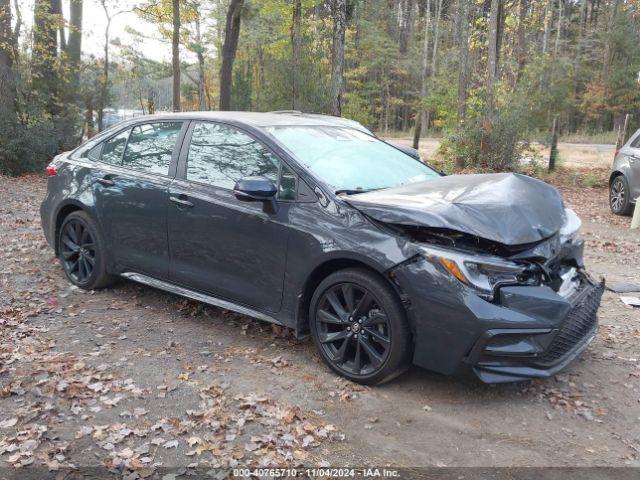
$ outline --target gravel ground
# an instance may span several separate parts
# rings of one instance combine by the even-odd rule
[[[601,328],[597,338],[576,363],[552,379],[521,384],[489,386],[472,379],[448,378],[415,368],[389,384],[371,389],[335,377],[318,359],[310,340],[296,341],[289,331],[126,281],[101,291],[83,292],[69,284],[41,233],[38,208],[47,184],[41,176],[0,179],[0,364],[0,477],[38,472],[69,473],[68,467],[103,467],[126,474],[130,478],[164,478],[159,473],[173,467],[174,475],[220,467],[285,465],[334,466],[640,466],[640,310],[625,306],[616,294],[606,292],[600,312]],[[613,217],[607,210],[605,189],[561,187],[566,200],[583,217],[588,267],[595,277],[605,277],[609,284],[639,280],[640,234],[629,231],[630,218]]]

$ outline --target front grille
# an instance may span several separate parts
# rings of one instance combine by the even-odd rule
[[[559,331],[543,355],[538,358],[536,363],[549,364],[556,362],[585,340],[585,337],[593,331],[597,324],[597,312],[604,289],[604,284],[599,284],[592,288],[574,307],[567,316]]]

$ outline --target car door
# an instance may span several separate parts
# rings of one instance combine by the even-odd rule
[[[287,254],[288,226],[287,221],[291,195],[291,171],[263,144],[247,133],[233,126],[205,121],[193,121],[187,133],[180,159],[178,176],[170,186],[170,203],[168,213],[170,256],[170,277],[173,282],[240,304],[271,312],[280,311]],[[244,176],[263,175],[281,187],[276,205],[238,200],[233,193],[235,182]],[[280,168],[286,169],[287,182],[279,182]]]
[[[140,124],[121,132],[104,142],[100,154],[99,167],[94,170],[94,195],[102,231],[109,244],[111,257],[119,271],[132,271],[163,279],[167,279],[169,263],[167,233],[167,213],[168,187],[175,173],[179,146],[184,135],[182,131],[184,122],[174,121],[170,122],[156,122]]]

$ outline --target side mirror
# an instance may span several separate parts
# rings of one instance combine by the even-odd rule
[[[262,176],[248,176],[250,177],[245,177],[236,182],[233,190],[235,197],[242,201],[252,202],[265,201],[269,201],[273,200],[277,193],[277,188],[270,180]]]

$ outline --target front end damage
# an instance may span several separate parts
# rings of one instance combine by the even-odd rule
[[[454,175],[349,197],[348,202],[380,227],[390,230],[407,242],[407,260],[389,272],[404,296],[415,339],[414,364],[446,374],[454,374],[470,368],[485,382],[505,382],[552,375],[576,358],[594,336],[597,329],[597,313],[604,286],[593,281],[585,271],[583,261],[583,242],[577,237],[581,222],[574,212],[565,208],[559,191],[544,182],[519,174],[485,174],[481,175]]]
[[[594,282],[585,271],[582,256],[584,243],[571,235],[566,237],[559,233],[541,242],[513,247],[455,232],[395,225],[423,247],[422,252],[393,270],[390,274],[404,294],[415,338],[414,364],[445,374],[459,374],[470,368],[486,383],[510,382],[551,376],[573,361],[593,339],[597,330],[597,312],[605,284]],[[482,282],[473,279],[469,264],[488,265],[483,270],[494,279]],[[518,268],[507,269],[512,264]]]

